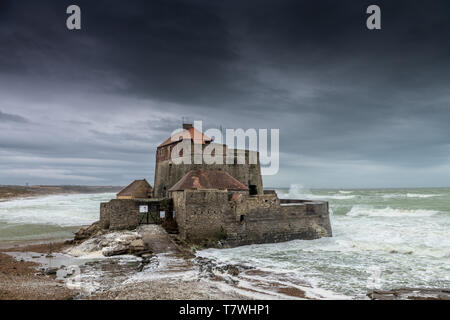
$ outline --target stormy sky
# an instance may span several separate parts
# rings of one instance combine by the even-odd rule
[[[264,177],[265,187],[276,187],[300,184],[306,187],[429,187],[450,186],[450,4],[447,0],[422,1],[406,0],[384,1],[222,0],[68,1],[0,0],[0,184],[59,184],[124,185],[137,178],[147,178],[152,184],[156,146],[181,125],[182,117],[203,121],[204,127],[245,128],[280,128],[280,170],[277,175]],[[72,4],[80,5],[82,13],[82,30],[70,32],[66,27],[66,8]],[[373,3],[381,7],[382,29],[373,31],[366,29],[366,8]]]

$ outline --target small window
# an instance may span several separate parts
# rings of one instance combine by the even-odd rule
[[[245,215],[240,215],[240,220],[241,224],[243,221],[244,223]]]

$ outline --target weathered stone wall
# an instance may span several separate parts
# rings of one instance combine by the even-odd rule
[[[183,239],[186,239],[186,213],[185,200],[185,196],[184,192],[180,191],[178,192],[172,192],[173,205],[176,223],[177,223],[179,233]]]
[[[100,226],[104,229],[118,230],[123,229],[135,229],[138,225],[139,207],[139,203],[133,200],[127,199],[113,199],[106,203],[101,203],[100,208]]]
[[[158,198],[166,197],[169,195],[168,190],[184,176],[188,171],[197,169],[216,170],[224,170],[240,182],[247,186],[254,185],[258,194],[263,194],[263,188],[262,181],[259,158],[259,152],[244,150],[245,156],[245,164],[234,163],[238,153],[235,149],[229,149],[223,156],[223,164],[195,164],[195,157],[198,157],[192,147],[192,154],[185,157],[191,158],[191,164],[176,164],[169,160],[158,160],[157,158],[155,169],[154,192],[154,196]],[[250,157],[255,157],[258,162],[255,164],[249,164]],[[231,163],[227,164],[227,157]]]
[[[173,192],[174,207],[179,233],[181,238],[196,242],[200,241],[204,239],[215,238],[220,239],[225,233],[225,225],[224,214],[229,209],[228,198],[228,192],[222,190],[206,191],[198,192],[197,191],[185,191]]]
[[[201,242],[208,239],[221,240],[231,246],[259,243],[281,242],[296,239],[313,239],[332,235],[327,202],[310,202],[300,201],[288,203],[280,199],[274,194],[251,196],[247,194],[231,194],[226,191],[214,190],[187,190],[173,193],[174,207],[176,214],[176,218],[181,237],[192,242]]]
[[[239,245],[257,243],[267,243],[288,241],[296,239],[303,239],[308,240],[332,235],[328,206],[328,202],[301,202],[287,205],[275,196],[271,195],[249,197],[243,200],[241,206],[241,210],[235,210],[236,214],[236,220],[240,223],[230,224],[227,230],[228,237],[227,242],[231,245]]]
[[[142,219],[141,223],[158,224],[162,224],[172,229],[177,227],[172,225],[173,219],[173,204],[172,199],[166,199],[113,199],[106,203],[100,203],[100,228],[105,229],[117,230],[124,229],[132,229],[136,228]],[[148,208],[148,214],[143,214],[139,213],[139,207],[145,204]],[[161,211],[165,211],[165,218],[161,219],[159,215]]]

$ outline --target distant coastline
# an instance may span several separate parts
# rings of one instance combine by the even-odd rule
[[[92,186],[70,185],[59,185],[61,186],[45,185],[22,186],[14,185],[0,185],[0,201],[2,201],[19,198],[25,198],[49,195],[66,194],[81,194],[117,192],[121,190],[123,186]]]

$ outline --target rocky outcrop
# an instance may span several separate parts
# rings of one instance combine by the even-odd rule
[[[450,289],[439,289],[413,288],[398,288],[400,289],[384,290],[374,290],[366,295],[373,300],[450,300]]]
[[[133,241],[130,236],[123,237],[126,239],[121,238],[108,244],[107,246],[102,248],[102,254],[105,256],[111,256],[125,254],[141,254],[146,252],[145,248],[144,243],[141,235],[137,235]]]
[[[99,221],[95,222],[93,224],[86,228],[82,228],[77,232],[76,232],[74,237],[74,241],[82,241],[92,237],[93,236],[99,233],[102,233],[102,229],[100,226]]]
[[[67,250],[66,253],[76,257],[99,254],[107,257],[125,254],[141,255],[147,253],[157,253],[180,252],[179,246],[175,244],[164,228],[159,225],[145,225],[139,226],[136,230],[132,231],[125,230],[121,231],[115,231],[109,232],[105,230],[99,230],[99,225],[96,223],[86,229],[83,229],[78,232],[78,239],[85,239],[81,243]]]
[[[129,247],[128,246],[123,244],[117,243],[103,248],[102,250],[102,254],[105,256],[111,256],[120,255],[128,253],[129,249]]]
[[[141,239],[136,239],[131,242],[129,246],[130,250],[132,250],[134,252],[139,252],[144,250],[145,249],[145,245],[143,240]]]
[[[96,253],[100,253],[104,256],[111,256],[125,254],[130,254],[139,255],[150,251],[142,239],[142,235],[137,232],[131,231],[117,231],[103,234],[98,234],[92,237],[80,244],[67,250],[66,253],[75,256],[84,256]]]

